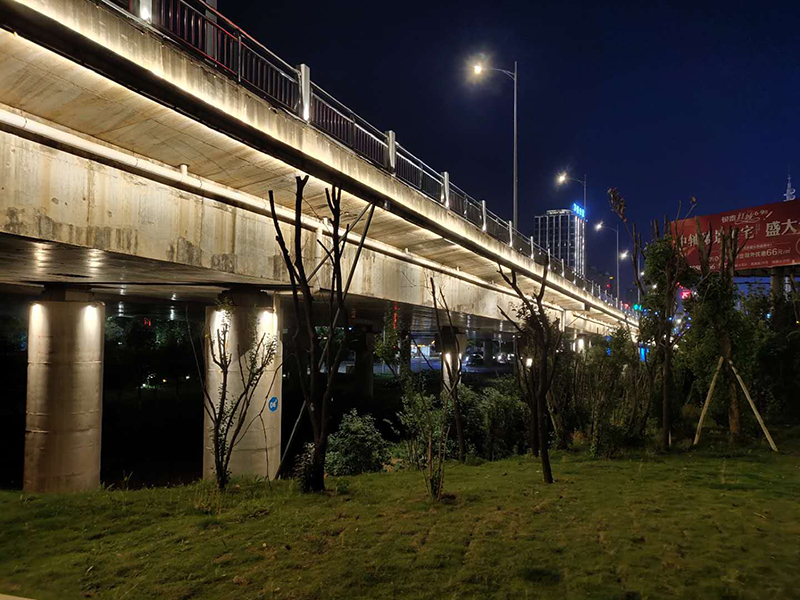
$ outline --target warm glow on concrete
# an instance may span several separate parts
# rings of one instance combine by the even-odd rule
[[[206,316],[209,337],[206,349],[206,386],[216,404],[219,400],[219,393],[222,371],[211,361],[210,344],[214,344],[214,351],[219,355],[218,334],[226,323],[229,327],[227,338],[227,353],[231,355],[231,364],[228,380],[228,400],[242,392],[242,386],[239,365],[239,351],[243,354],[251,350],[263,337],[266,344],[279,335],[279,312],[272,308],[252,308],[268,299],[265,294],[233,293],[234,304],[228,313],[208,306]],[[231,472],[236,475],[253,475],[274,477],[280,460],[282,393],[281,344],[279,340],[275,358],[265,371],[256,388],[248,414],[253,418],[260,413],[263,420],[250,418],[237,441],[230,463]],[[213,477],[214,467],[210,420],[206,414],[205,420],[203,470],[205,477]],[[273,405],[268,404],[272,398],[278,399]],[[251,330],[255,318],[255,331]]]
[[[73,491],[90,490],[99,488],[102,405],[105,307],[102,303],[71,301],[42,301],[32,305],[29,319],[25,457],[23,486],[26,491]]]

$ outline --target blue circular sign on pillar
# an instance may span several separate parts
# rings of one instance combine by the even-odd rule
[[[268,405],[269,409],[271,412],[275,412],[277,410],[278,406],[278,399],[275,395],[269,400]]]

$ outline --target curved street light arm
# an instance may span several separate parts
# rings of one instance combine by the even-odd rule
[[[486,68],[486,70],[491,71],[499,72],[504,74],[508,76],[513,80],[516,80],[515,73],[507,70],[495,68],[491,68]]]

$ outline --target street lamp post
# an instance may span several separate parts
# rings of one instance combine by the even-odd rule
[[[587,175],[585,174],[583,179],[574,178],[569,176],[568,172],[562,171],[556,179],[557,185],[563,185],[569,181],[578,182],[583,186],[583,219],[586,220],[587,188]],[[585,229],[582,237],[583,245],[581,249],[582,256],[580,258],[580,263],[582,267],[582,274],[586,272],[586,246]]]
[[[616,302],[619,303],[620,279],[619,280],[620,264],[620,259],[627,257],[627,250],[625,256],[621,256],[619,250],[619,229],[617,226],[616,228],[603,225],[605,224],[601,221],[595,225],[595,229],[598,231],[602,229],[609,229],[614,231],[616,235]]]
[[[587,199],[587,177],[585,174],[583,179],[574,178],[569,176],[568,172],[563,172],[558,175],[556,180],[559,185],[564,184],[569,181],[579,182],[583,187],[583,208],[585,213],[586,209]]]
[[[514,129],[513,134],[513,227],[518,230],[518,122],[517,118],[518,78],[518,66],[517,61],[514,61],[514,68],[513,72],[507,70],[487,67],[479,63],[474,65],[474,73],[479,76],[485,71],[494,71],[502,73],[511,78],[514,84],[513,125]]]

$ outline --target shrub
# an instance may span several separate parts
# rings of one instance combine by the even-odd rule
[[[390,459],[389,445],[380,434],[371,415],[359,415],[354,408],[350,413],[344,415],[338,431],[330,436],[326,458],[326,471],[331,475],[338,476],[355,475],[360,473],[380,471]]]
[[[525,438],[526,406],[519,397],[518,393],[514,387],[512,378],[495,379],[486,387],[477,392],[464,385],[459,393],[464,421],[466,444],[470,453],[487,460],[498,460],[523,451],[526,444]]]
[[[409,460],[423,475],[428,494],[437,501],[442,498],[445,462],[448,454],[448,444],[453,416],[452,404],[447,402],[450,394],[442,394],[438,399],[408,384],[403,397],[403,410],[398,416],[405,433]]]
[[[594,456],[611,457],[623,447],[641,445],[644,440],[644,434],[650,409],[650,391],[652,387],[646,367],[639,359],[635,345],[631,342],[629,333],[620,327],[607,342],[598,343],[588,350],[585,360],[586,377],[581,393],[587,405],[591,418],[589,425],[590,453]]]

